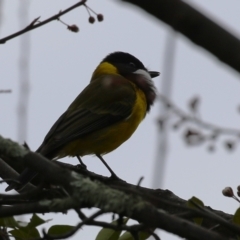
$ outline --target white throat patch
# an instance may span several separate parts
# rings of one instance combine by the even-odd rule
[[[142,69],[138,69],[138,70],[132,73],[137,74],[144,76],[148,81],[152,82],[152,79],[150,75],[147,71]]]

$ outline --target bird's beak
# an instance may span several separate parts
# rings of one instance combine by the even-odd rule
[[[149,71],[149,73],[152,79],[153,78],[154,78],[160,75],[160,73],[155,71]]]

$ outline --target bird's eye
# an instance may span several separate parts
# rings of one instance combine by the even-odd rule
[[[136,68],[136,66],[133,62],[129,62],[129,66],[134,67],[132,68]]]

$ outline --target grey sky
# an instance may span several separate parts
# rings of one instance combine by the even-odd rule
[[[104,21],[100,23],[96,22],[92,25],[88,23],[88,15],[84,8],[77,9],[60,18],[68,24],[77,24],[80,28],[80,32],[76,34],[66,30],[65,26],[56,21],[31,32],[30,85],[31,90],[29,103],[28,134],[27,142],[33,151],[39,146],[48,130],[61,114],[88,83],[92,72],[105,55],[114,51],[126,51],[138,57],[149,69],[159,71],[164,75],[163,58],[166,36],[169,27],[153,18],[136,8],[118,1],[101,0],[103,1],[89,1],[89,5],[96,11],[104,15]],[[197,47],[182,35],[178,34],[177,39],[173,92],[173,101],[182,108],[186,109],[187,103],[190,98],[196,95],[201,96],[201,118],[219,125],[238,128],[240,116],[235,109],[239,103],[240,83],[238,74],[201,48]],[[179,133],[171,132],[169,138],[170,143],[165,176],[164,188],[171,190],[181,198],[188,199],[194,195],[213,208],[233,213],[239,204],[222,196],[221,191],[225,186],[237,187],[239,183],[238,171],[240,164],[240,152],[239,147],[232,153],[227,153],[220,143],[215,153],[208,153],[205,146],[189,148],[184,145]],[[155,104],[151,111],[132,138],[115,151],[104,158],[119,176],[130,183],[137,183],[140,177],[145,176],[142,186],[151,187],[153,164],[156,157],[157,135],[157,121],[159,105]],[[1,78],[1,84],[0,89],[12,89],[13,94],[2,94],[0,104],[1,114],[0,123],[0,135],[16,140],[17,136],[16,110],[18,97],[18,77],[19,37],[0,46]],[[240,2],[236,0],[229,1],[219,0],[196,0],[187,2],[193,5],[232,32],[239,36],[239,20]],[[30,3],[29,22],[40,15],[42,20],[75,3],[76,1],[53,0],[49,1],[34,1]],[[18,12],[18,5],[10,1],[4,1],[2,23],[0,27],[1,38],[19,30]],[[108,175],[107,171],[98,159],[92,156],[83,158],[89,169],[98,173]],[[44,215],[45,219],[54,218],[54,223],[65,224],[75,224],[77,220],[75,212],[67,215]],[[94,239],[99,228],[85,227],[76,235],[84,239]],[[172,235],[163,235],[163,240],[170,240],[175,239]],[[161,77],[154,80],[159,89]],[[72,163],[77,163],[76,159],[65,159]],[[2,191],[6,186],[1,186]]]

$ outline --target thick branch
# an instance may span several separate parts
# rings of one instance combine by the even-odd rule
[[[191,40],[191,41],[207,50],[222,61],[240,73],[240,43],[239,39],[234,36],[227,31],[223,28],[186,3],[182,1],[178,0],[153,0],[149,1],[143,0],[122,0],[122,1],[131,3],[141,8],[150,14],[169,25],[177,31],[181,33]]]
[[[59,167],[42,156],[36,153],[30,152],[10,140],[0,137],[0,156],[5,156],[19,161],[42,174],[47,181],[53,184],[61,186],[68,192],[69,196],[61,199],[43,200],[33,203],[13,205],[9,207],[1,207],[0,217],[4,217],[35,212],[41,213],[50,212],[60,212],[72,209],[76,209],[84,207],[95,207],[99,208],[105,212],[114,212],[124,216],[127,216],[140,222],[149,227],[155,228],[157,227],[189,239],[226,239],[215,232],[211,232],[186,220],[173,216],[166,212],[160,211],[149,201],[144,200],[144,198],[135,191],[129,191],[128,194],[120,188],[117,190],[97,181],[93,181],[80,174]],[[240,234],[240,229],[237,225],[231,224],[231,227],[225,224],[234,233]],[[184,207],[185,212],[190,209],[188,208]],[[218,222],[224,224],[224,219]],[[152,197],[153,202],[157,200]]]
[[[86,204],[90,206],[98,207],[99,208],[106,212],[114,212],[137,220],[150,227],[158,227],[186,238],[191,239],[223,240],[227,238],[222,237],[216,233],[208,231],[194,224],[170,215],[162,211],[158,211],[155,207],[143,201],[139,197],[129,196],[116,190],[109,189],[101,184],[90,181],[86,179],[81,179],[80,175],[75,177],[77,177],[72,184],[76,186],[75,194],[71,197],[49,201],[41,201],[38,203],[32,203],[9,207],[1,207],[0,217],[4,217],[35,212],[39,213],[54,212],[62,212],[70,209],[82,207]],[[83,202],[87,199],[87,202]]]

